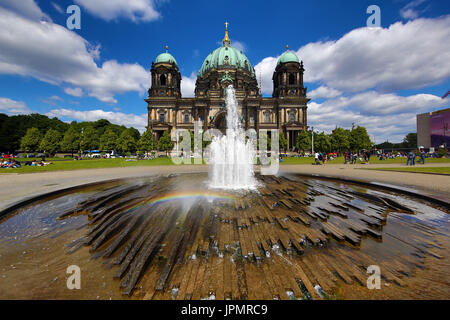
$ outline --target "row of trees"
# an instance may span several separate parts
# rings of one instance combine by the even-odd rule
[[[418,147],[417,134],[418,133],[408,133],[404,138],[402,142],[400,143],[393,143],[386,141],[382,143],[377,145],[376,147],[380,149],[407,149],[416,148]]]
[[[370,138],[365,127],[360,126],[351,129],[337,128],[330,134],[326,134],[325,132],[318,133],[314,133],[314,150],[325,153],[332,152],[358,151],[364,149],[370,149],[373,147],[373,143]],[[308,131],[301,131],[297,137],[296,144],[296,149],[299,151],[307,152],[312,150],[312,130]]]
[[[150,130],[145,132],[141,136],[137,130],[133,128],[124,129],[119,136],[113,128],[107,128],[101,136],[98,133],[91,125],[81,129],[75,124],[69,126],[68,130],[63,135],[58,131],[50,128],[43,136],[37,128],[32,128],[28,129],[25,135],[21,140],[21,149],[28,151],[42,151],[50,153],[55,153],[58,151],[62,151],[74,153],[81,151],[101,150],[106,151],[111,151],[113,150],[124,153],[129,152],[135,153],[138,149],[142,152],[148,152],[153,150],[168,151],[172,149],[174,144],[168,131],[164,132],[157,144]]]
[[[118,135],[117,128],[110,124],[103,130],[103,134],[100,135],[98,130],[92,125],[81,127],[76,123],[72,123],[63,135],[58,130],[49,129],[43,136],[38,128],[32,128],[28,129],[25,135],[21,140],[21,149],[34,152],[38,150],[53,153],[60,151],[64,151],[74,153],[82,150],[86,151],[91,150],[115,150],[123,153],[130,152],[134,153],[138,150],[142,152],[147,152],[155,150],[166,151],[172,150],[174,144],[168,131],[164,132],[157,144],[151,131],[146,131],[141,136],[137,130],[133,128],[124,128]],[[373,145],[364,127],[359,126],[350,130],[341,128],[337,128],[329,135],[323,132],[314,135],[314,150],[322,152],[327,152],[336,151],[341,152],[350,150],[355,151],[363,149],[370,149]],[[310,151],[312,147],[312,131],[303,131],[298,134],[296,145],[296,150],[305,152]],[[286,150],[288,145],[284,134],[280,131],[279,138],[279,142],[280,150]],[[194,136],[191,131],[191,148],[194,149]],[[209,141],[203,141],[203,149],[208,145]],[[270,138],[268,138],[268,144],[270,149]]]
[[[21,138],[25,135],[28,129],[33,127],[38,129],[42,133],[46,133],[49,129],[53,129],[63,134],[69,128],[69,124],[62,121],[56,118],[50,118],[44,115],[37,114],[9,116],[5,114],[0,114],[0,152],[14,152],[20,149]]]

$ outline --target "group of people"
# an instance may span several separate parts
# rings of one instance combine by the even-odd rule
[[[24,167],[25,166],[46,166],[53,163],[50,162],[40,161],[33,160],[35,161],[25,161],[27,162],[22,163],[12,158],[6,158],[0,161],[0,168],[21,168],[23,163]]]
[[[328,159],[328,155],[326,153],[324,154],[321,152],[316,152],[314,155],[315,161],[314,165],[319,165],[323,164],[325,165]]]
[[[407,160],[406,164],[407,166],[409,165],[413,166],[415,165],[415,161],[417,156],[415,152],[414,151],[410,151],[407,156]],[[421,161],[422,164],[425,164],[426,153],[424,149],[420,149],[419,152],[419,154]]]
[[[356,164],[359,159],[360,163],[364,163],[369,164],[371,155],[370,151],[366,150],[364,150],[360,153],[356,152],[352,152],[350,151],[344,154],[345,160],[344,164]]]
[[[49,162],[46,162],[41,160],[42,161],[27,161],[25,162],[25,166],[46,166],[53,163]]]
[[[3,159],[0,163],[0,168],[20,168],[21,166],[20,162],[15,160],[16,159],[9,158],[7,159]]]

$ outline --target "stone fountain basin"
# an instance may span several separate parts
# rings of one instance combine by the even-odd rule
[[[381,266],[384,286],[383,296],[391,298],[421,298],[420,294],[405,289],[418,281],[417,274],[427,267],[438,274],[448,267],[448,203],[391,186],[288,174],[277,177],[258,176],[259,186],[257,191],[226,191],[208,188],[206,173],[175,174],[138,179],[119,179],[60,190],[18,203],[0,213],[0,298],[51,299],[122,299],[135,298],[158,299],[246,298],[250,299],[325,298],[330,297],[347,298],[356,292],[363,298],[373,298],[377,293],[367,289],[365,268],[373,264]],[[65,282],[68,276],[65,271],[69,265],[79,265],[82,271],[82,290],[68,290]],[[449,277],[421,276],[420,284],[439,287]],[[427,294],[435,298],[448,298],[444,291],[434,290]]]

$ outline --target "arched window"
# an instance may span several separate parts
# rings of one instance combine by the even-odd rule
[[[270,123],[271,122],[270,117],[270,113],[268,112],[266,113],[265,114],[265,121],[266,123]]]
[[[294,112],[290,112],[289,115],[289,121],[291,122],[295,122],[295,116]]]
[[[184,121],[185,123],[189,123],[189,114],[185,114],[184,117]]]
[[[160,122],[163,123],[165,122],[165,113],[160,113]]]
[[[166,77],[164,74],[160,76],[160,84],[163,86],[167,85],[166,84]]]
[[[291,73],[290,75],[289,73],[289,85],[294,85],[296,82],[295,75]]]

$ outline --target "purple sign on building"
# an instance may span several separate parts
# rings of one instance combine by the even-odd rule
[[[438,113],[430,115],[430,125],[431,143],[431,147],[438,148],[443,145],[446,147],[450,147],[450,125],[449,127],[450,119],[450,111],[445,111],[447,112]]]

